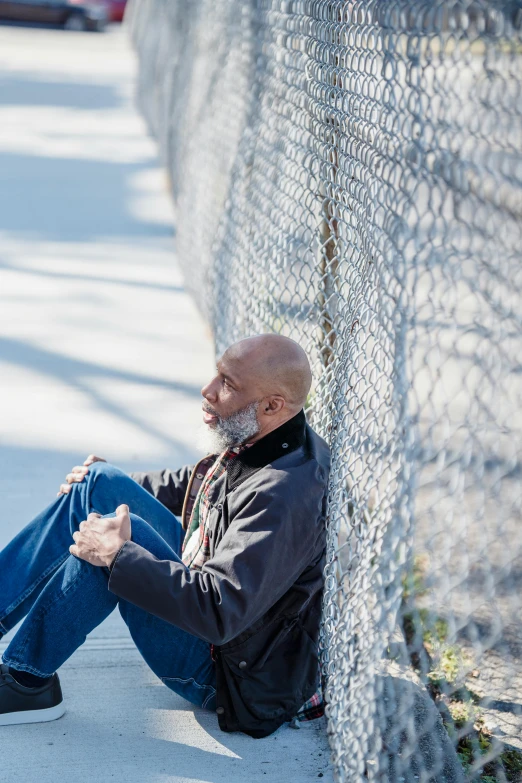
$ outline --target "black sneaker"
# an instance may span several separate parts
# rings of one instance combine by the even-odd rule
[[[36,688],[28,688],[17,683],[9,672],[9,667],[4,664],[0,664],[0,726],[53,721],[61,717],[65,711],[59,679],[56,673],[44,686]]]

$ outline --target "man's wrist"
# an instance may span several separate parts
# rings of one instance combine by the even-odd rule
[[[111,572],[120,554],[124,547],[127,543],[127,539],[121,543],[121,544],[117,550],[110,558],[110,560],[108,557],[109,563],[108,561],[107,566]]]

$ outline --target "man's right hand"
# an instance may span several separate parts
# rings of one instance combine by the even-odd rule
[[[72,484],[82,482],[89,471],[87,467],[96,462],[105,462],[107,460],[92,454],[87,457],[82,466],[75,466],[72,470],[66,477],[66,483],[61,484],[59,489],[58,496],[68,494],[72,488]]]

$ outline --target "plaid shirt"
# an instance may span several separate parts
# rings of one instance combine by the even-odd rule
[[[209,512],[211,507],[208,499],[211,487],[226,471],[227,463],[247,447],[243,446],[239,448],[228,450],[222,453],[205,475],[195,501],[182,550],[182,561],[187,567],[200,570],[210,557],[210,551],[208,529]],[[317,691],[301,708],[296,715],[297,720],[306,721],[321,717],[324,713],[324,704],[321,691]]]
[[[216,460],[213,466],[209,469],[204,478],[195,501],[182,549],[182,561],[187,567],[200,570],[210,557],[210,551],[208,531],[208,522],[210,509],[209,494],[211,487],[225,472],[228,461],[233,458],[244,448],[234,449],[223,452]]]

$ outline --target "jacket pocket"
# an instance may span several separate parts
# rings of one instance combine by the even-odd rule
[[[230,688],[230,692],[236,695],[234,708],[239,715],[245,708],[259,720],[290,720],[315,689],[318,668],[316,644],[303,627],[299,616],[274,619],[241,645],[221,652],[223,663],[227,670],[227,679],[232,678],[235,687]]]

